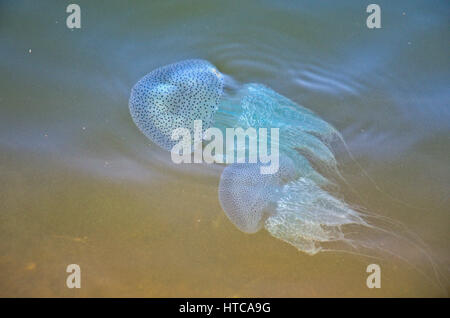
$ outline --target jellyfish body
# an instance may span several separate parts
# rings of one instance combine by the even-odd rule
[[[336,160],[330,145],[332,141],[343,139],[337,130],[310,110],[299,105],[262,84],[251,83],[236,86],[228,93],[224,90],[225,78],[210,62],[203,60],[187,60],[158,68],[142,78],[132,89],[129,106],[132,117],[138,128],[149,138],[167,151],[176,143],[171,138],[172,131],[178,128],[193,129],[193,120],[203,120],[203,130],[213,126],[223,131],[227,128],[279,128],[279,141],[280,165],[276,174],[262,175],[259,169],[262,163],[231,164],[222,171],[219,189],[219,201],[230,221],[239,229],[248,233],[254,233],[264,227],[274,236],[293,245],[306,253],[313,254],[320,250],[320,243],[346,239],[341,228],[346,224],[368,225],[361,215],[342,200],[325,191],[325,187],[334,184],[328,176],[339,173]]]

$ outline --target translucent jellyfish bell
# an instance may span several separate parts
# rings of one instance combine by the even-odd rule
[[[260,230],[263,226],[265,220],[275,212],[276,204],[282,184],[294,178],[298,175],[292,162],[288,159],[283,159],[278,170],[275,174],[260,174],[260,164],[233,164],[224,169],[220,178],[219,191],[219,200],[222,208],[231,222],[242,231],[248,233],[254,233]]]
[[[136,83],[132,89],[129,101],[129,108],[133,121],[144,134],[155,143],[166,150],[170,150],[177,142],[171,139],[172,132],[177,128],[188,128],[193,135],[194,120],[202,120],[204,129],[210,128],[223,91],[223,77],[209,61],[193,59],[180,62],[161,67],[149,73]]]

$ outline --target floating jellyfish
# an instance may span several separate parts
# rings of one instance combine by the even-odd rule
[[[221,175],[219,187],[219,201],[229,220],[240,230],[247,233],[254,233],[264,228],[273,236],[292,245],[301,251],[311,255],[324,251],[341,251],[367,255],[383,253],[402,259],[427,276],[437,274],[436,267],[425,246],[417,237],[409,232],[399,223],[348,204],[336,191],[328,190],[338,188],[339,183],[347,183],[338,168],[338,164],[331,144],[335,142],[345,143],[339,132],[309,109],[301,106],[263,85],[254,83],[238,85],[225,75],[220,73],[214,65],[205,60],[187,60],[156,69],[141,79],[132,89],[129,104],[131,115],[136,125],[148,138],[164,149],[170,150],[176,142],[171,139],[171,134],[174,129],[182,127],[194,131],[194,120],[203,120],[203,130],[213,127],[223,130],[237,127],[246,128],[279,127],[279,144],[280,164],[277,173],[265,175],[260,173],[261,162],[253,163],[234,163],[226,166]],[[417,255],[421,255],[421,264],[412,261]],[[415,251],[414,258],[409,255],[411,250]]]

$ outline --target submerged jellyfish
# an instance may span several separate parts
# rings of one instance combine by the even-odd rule
[[[334,251],[338,250],[354,252],[379,251],[398,257],[410,263],[409,250],[416,249],[435,274],[434,263],[423,244],[412,235],[405,234],[401,224],[352,206],[344,201],[337,193],[330,190],[345,180],[339,172],[337,160],[331,146],[333,142],[345,143],[337,130],[310,110],[301,106],[263,85],[254,83],[237,85],[226,76],[220,73],[214,65],[205,60],[187,60],[159,68],[142,78],[132,89],[129,106],[132,117],[138,128],[151,140],[166,150],[170,150],[175,143],[170,136],[174,129],[182,127],[193,130],[193,120],[203,120],[203,128],[216,127],[222,130],[236,127],[279,128],[279,143],[280,163],[278,171],[274,174],[264,175],[260,173],[261,163],[236,163],[226,166],[221,175],[219,187],[219,200],[222,208],[232,223],[243,232],[254,233],[264,228],[273,236],[294,246],[299,250],[312,255],[322,251]],[[422,272],[423,267],[416,265]]]

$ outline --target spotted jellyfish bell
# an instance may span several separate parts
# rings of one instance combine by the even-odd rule
[[[129,104],[130,113],[135,124],[148,138],[161,147],[169,151],[178,142],[171,138],[173,131],[178,128],[187,128],[194,136],[194,120],[203,120],[203,131],[210,127],[214,119],[214,115],[218,108],[219,102],[223,92],[223,77],[209,61],[193,59],[180,62],[161,67],[151,72],[138,81],[132,89]]]

